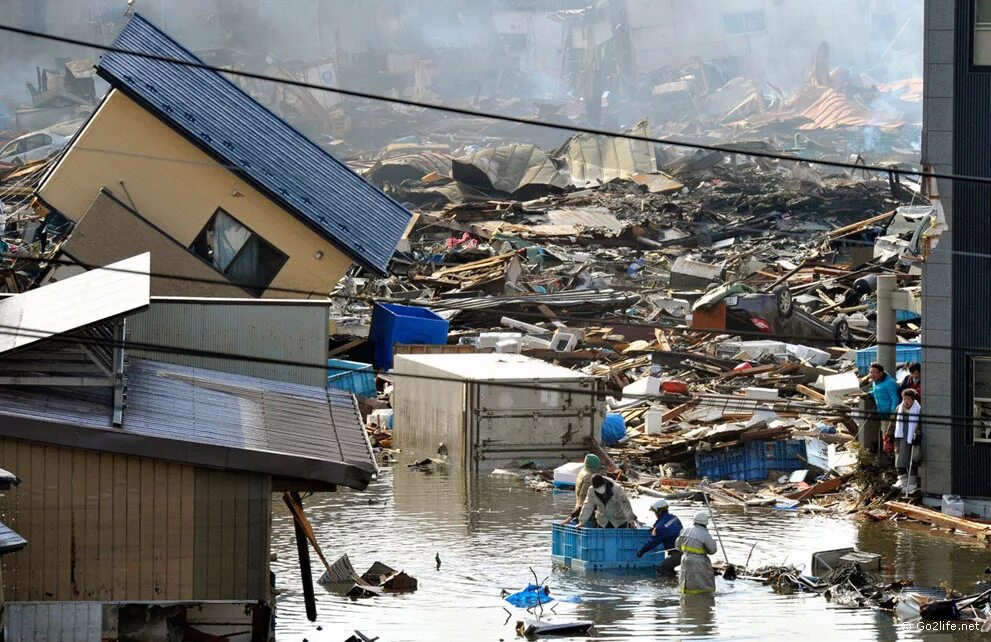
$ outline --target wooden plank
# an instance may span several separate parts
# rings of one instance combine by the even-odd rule
[[[248,553],[249,594],[245,596],[250,599],[265,599],[268,594],[267,565],[267,548],[264,544],[264,534],[268,529],[268,523],[271,513],[265,513],[265,495],[268,484],[268,478],[258,477],[256,481],[256,488],[255,493],[248,505],[247,541]],[[262,576],[266,577],[264,583],[260,581]]]
[[[138,563],[140,570],[140,580],[137,592],[133,594],[140,600],[154,600],[154,564],[155,526],[153,514],[155,491],[154,462],[146,459],[140,459],[140,505],[142,516],[140,531],[140,545]]]
[[[815,496],[836,491],[844,485],[849,480],[851,476],[848,475],[827,480],[814,485],[808,488],[786,494],[786,498],[803,501]]]
[[[152,586],[154,599],[171,599],[168,589],[169,577],[167,566],[167,537],[170,526],[168,518],[168,467],[172,464],[162,461],[155,461],[153,465],[153,471],[155,483],[154,490],[154,499],[150,509],[155,527],[153,536],[152,565],[154,579]],[[145,506],[146,512],[149,507]]]
[[[182,518],[181,541],[182,561],[180,574],[183,599],[193,599],[194,529],[194,476],[195,469],[191,466],[182,466],[182,481],[181,508]]]
[[[814,401],[821,403],[826,403],[826,399],[825,395],[814,390],[802,384],[797,384],[796,390]]]
[[[59,491],[57,475],[49,475],[47,471],[57,470],[58,458],[57,451],[54,447],[48,446],[34,445],[39,458],[35,463],[41,462],[41,468],[36,468],[34,473],[38,481],[42,482],[44,493],[42,503],[39,504],[43,536],[40,542],[36,540],[35,545],[41,544],[42,552],[41,558],[42,570],[40,577],[44,583],[37,589],[43,594],[52,591],[58,584],[59,567],[57,511],[48,510],[48,508],[57,506]]]
[[[230,597],[234,599],[242,599],[248,593],[248,572],[249,560],[248,539],[248,505],[255,499],[254,495],[255,491],[254,475],[243,475],[244,483],[239,485],[238,491],[233,499],[233,544],[228,552],[228,556],[232,557],[234,562],[233,575],[233,592]]]
[[[759,374],[773,372],[778,370],[779,366],[774,364],[769,364],[742,370],[733,370],[717,375],[715,379],[722,380],[727,380],[747,376],[751,376]]]
[[[328,358],[333,358],[340,354],[344,354],[366,342],[368,340],[364,338],[358,338],[350,341],[329,351],[328,354]]]
[[[114,455],[113,460],[114,473],[113,480],[113,494],[114,532],[113,536],[114,552],[112,557],[113,567],[113,584],[110,597],[114,600],[126,600],[127,568],[127,462],[128,458],[122,455]]]
[[[991,525],[981,523],[962,518],[951,517],[930,509],[901,502],[889,501],[883,505],[895,513],[937,526],[956,530],[976,537],[982,541],[988,539],[989,532],[991,532]]]
[[[72,450],[67,448],[59,448],[58,470],[48,472],[58,476],[59,494],[58,504],[59,554],[60,571],[58,584],[56,590],[56,599],[72,599],[71,577],[70,572],[73,561],[71,551],[73,544],[72,502],[73,498],[72,490],[73,484],[72,471],[73,461]]]
[[[661,421],[664,422],[673,420],[678,418],[692,407],[694,406],[696,402],[692,401],[680,405],[666,411],[662,414]]]
[[[828,234],[829,239],[832,240],[845,236],[859,232],[874,224],[885,220],[894,216],[896,212],[890,211],[849,225],[832,230]]]
[[[77,569],[85,569],[85,579],[78,584],[82,590],[83,599],[88,600],[98,599],[102,597],[99,592],[100,576],[99,560],[100,552],[100,516],[99,512],[100,490],[100,453],[85,450],[84,464],[86,484],[84,516],[85,530],[81,532],[77,529],[77,541],[81,535],[84,540],[83,546],[77,546]]]
[[[218,487],[221,501],[219,514],[222,532],[221,547],[217,555],[221,558],[220,571],[220,589],[216,599],[233,599],[235,595],[235,567],[236,563],[234,554],[236,537],[235,524],[236,497],[245,491],[245,475],[233,473],[223,473],[224,478],[222,484],[219,479],[214,482]]]
[[[114,576],[114,555],[115,551],[114,530],[115,519],[114,506],[114,455],[107,453],[101,453],[98,457],[100,469],[99,504],[98,512],[99,516],[99,546],[98,555],[100,572],[99,576],[100,581],[99,600],[110,600],[113,594]]]
[[[167,472],[167,500],[165,510],[166,516],[167,530],[165,554],[166,558],[166,579],[167,585],[166,592],[167,598],[176,600],[189,599],[188,595],[182,595],[181,578],[182,552],[181,545],[182,523],[181,507],[182,479],[182,465],[176,464],[169,464]]]
[[[135,457],[128,457],[126,467],[127,489],[126,530],[127,534],[126,557],[126,578],[125,593],[129,599],[134,599],[139,593],[141,580],[139,559],[141,554],[141,461]]]
[[[194,517],[193,550],[194,555],[192,571],[193,598],[199,600],[208,599],[208,587],[209,571],[208,564],[209,552],[208,548],[210,524],[209,485],[205,471],[201,469],[194,469]]]

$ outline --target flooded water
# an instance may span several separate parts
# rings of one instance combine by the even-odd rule
[[[310,498],[305,507],[330,562],[346,552],[360,574],[377,559],[420,580],[418,592],[356,601],[334,595],[316,585],[318,618],[314,624],[306,621],[291,519],[278,502],[273,527],[274,570],[278,589],[278,640],[343,641],[356,630],[384,642],[469,639],[474,642],[516,639],[514,623],[524,615],[501,600],[501,590],[515,592],[533,580],[529,567],[549,584],[553,596],[580,595],[581,604],[559,604],[554,617],[596,621],[594,640],[704,640],[793,638],[861,640],[950,639],[947,634],[925,633],[897,623],[889,614],[874,610],[837,608],[816,594],[782,595],[751,581],[725,582],[718,577],[715,598],[679,596],[675,581],[661,581],[650,575],[590,575],[551,568],[549,522],[570,512],[574,493],[538,493],[523,488],[519,480],[488,477],[470,483],[458,470],[426,472],[413,470],[401,463],[382,470],[381,478],[362,493],[347,491]],[[744,563],[756,541],[750,565],[779,564],[810,565],[812,552],[850,546],[884,555],[886,578],[912,577],[918,586],[933,586],[944,580],[962,590],[981,578],[990,560],[984,545],[972,539],[938,533],[918,525],[867,524],[851,520],[764,509],[716,509],[718,524],[731,562]],[[699,506],[674,503],[671,510],[688,524]],[[652,498],[642,497],[633,503],[639,517],[646,522]],[[322,570],[317,556],[313,556],[315,574]]]

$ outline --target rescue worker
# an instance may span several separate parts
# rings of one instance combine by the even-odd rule
[[[716,553],[718,547],[707,529],[709,514],[704,511],[696,514],[693,526],[683,530],[676,540],[676,544],[682,555],[679,582],[680,592],[685,595],[711,593],[715,591],[714,571],[708,556]]]
[[[664,577],[674,577],[676,568],[681,562],[681,553],[677,548],[675,544],[677,538],[684,528],[678,517],[669,514],[669,506],[667,501],[663,499],[658,499],[651,505],[650,509],[656,515],[656,520],[652,528],[650,538],[635,555],[639,558],[661,545],[665,550],[666,554],[665,558],[658,568],[658,574]]]
[[[576,479],[576,501],[574,509],[561,523],[566,524],[579,515],[587,497],[591,484],[591,479],[594,474],[602,468],[601,459],[596,455],[591,453],[586,455],[583,466]]]
[[[600,474],[594,474],[591,481],[592,491],[588,493],[578,518],[579,525],[589,527],[616,528],[637,528],[637,522],[635,514],[622,486],[610,479]],[[590,521],[594,514],[595,522]]]

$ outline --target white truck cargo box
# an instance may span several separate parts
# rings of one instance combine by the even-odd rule
[[[435,456],[441,443],[445,445],[451,462],[468,470],[488,472],[521,460],[534,460],[548,466],[582,459],[588,451],[588,439],[596,439],[604,416],[604,399],[599,380],[595,377],[520,355],[490,354],[443,354],[397,355],[394,368],[394,446],[424,456]]]

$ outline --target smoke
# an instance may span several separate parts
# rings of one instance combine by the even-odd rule
[[[558,101],[570,115],[585,115],[591,124],[620,128],[648,116],[658,129],[667,123],[651,95],[655,86],[681,78],[686,68],[705,62],[707,93],[738,76],[757,84],[768,96],[780,90],[786,97],[803,87],[819,43],[829,43],[830,67],[842,69],[841,75],[866,85],[922,76],[923,4],[917,0],[835,0],[816,2],[771,0],[747,3],[731,0],[218,0],[135,0],[134,8],[209,61],[237,65],[252,71],[298,74],[319,62],[334,61],[337,82],[349,88],[527,114],[535,114],[534,101]],[[5,0],[0,3],[0,21],[108,44],[124,23],[125,0]],[[6,34],[0,40],[0,99],[9,110],[30,100],[24,83],[34,82],[36,66],[56,68],[56,58],[96,58],[99,53]],[[421,115],[415,128],[396,126],[392,134],[435,130],[445,116]],[[327,123],[295,115],[306,132],[336,137]],[[588,115],[589,102],[608,90],[611,115]],[[339,135],[359,150],[370,141],[342,131]],[[890,99],[878,104],[874,95],[863,104],[891,112]],[[706,132],[682,128],[681,136],[705,138]],[[278,100],[279,91],[260,91],[262,101]]]

